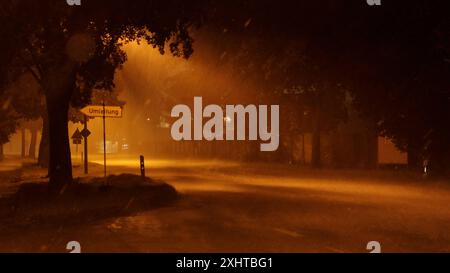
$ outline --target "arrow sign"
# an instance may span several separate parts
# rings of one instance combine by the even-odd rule
[[[81,109],[80,111],[87,116],[92,117],[99,117],[118,118],[122,118],[122,108],[118,106],[108,106],[102,107],[104,106],[100,106],[90,105],[92,106],[87,106]],[[103,109],[105,109],[105,113],[103,113]]]

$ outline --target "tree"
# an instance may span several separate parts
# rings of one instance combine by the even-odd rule
[[[399,149],[408,153],[408,163],[411,169],[421,169],[423,160],[429,161],[429,171],[436,174],[443,174],[450,166],[449,162],[450,146],[448,142],[450,131],[446,123],[450,117],[450,82],[448,78],[450,70],[448,55],[450,44],[448,38],[450,31],[450,21],[446,12],[450,7],[448,1],[435,1],[431,2],[419,1],[406,4],[401,1],[395,1],[378,13],[362,13],[363,18],[356,22],[355,27],[363,24],[364,28],[353,32],[362,34],[365,43],[359,42],[359,49],[346,52],[351,64],[351,69],[354,73],[349,81],[361,113],[372,120],[377,125],[379,133],[391,139]],[[384,18],[382,22],[376,20],[375,16]]]
[[[130,2],[116,1],[89,1],[80,6],[69,7],[64,1],[41,1],[9,0],[2,2],[0,34],[4,37],[10,37],[0,45],[2,69],[8,68],[0,83],[5,83],[26,71],[32,74],[43,90],[47,107],[50,149],[49,184],[52,189],[59,190],[72,181],[72,175],[69,142],[67,127],[69,106],[73,96],[90,97],[91,90],[96,89],[111,90],[114,85],[113,80],[115,71],[126,61],[126,53],[120,48],[123,44],[134,40],[146,42],[158,48],[162,54],[168,48],[174,56],[188,57],[193,53],[192,40],[187,31],[201,18],[201,1],[196,2],[178,1],[174,0],[153,2],[143,0]]]
[[[253,83],[253,89],[260,91],[250,98],[254,104],[256,99],[261,103],[280,104],[283,118],[281,122],[281,143],[278,156],[291,162],[288,144],[293,142],[296,133],[312,132],[313,138],[313,156],[312,165],[318,168],[321,164],[321,134],[327,133],[337,127],[338,123],[346,120],[346,111],[344,103],[346,90],[340,78],[339,68],[342,62],[340,53],[345,45],[338,37],[346,29],[348,21],[343,21],[344,27],[336,24],[336,18],[344,18],[348,13],[346,5],[337,5],[337,1],[276,2],[264,1],[238,3],[230,1],[217,3],[218,7],[214,17],[221,18],[206,26],[207,31],[217,50],[216,57],[221,65],[229,65],[234,72],[234,76],[240,80],[241,88]]]
[[[39,120],[35,120],[31,122],[30,121],[27,125],[27,129],[30,131],[31,137],[31,138],[28,151],[28,157],[32,159],[35,159],[36,157],[36,150],[38,133],[41,128],[42,130],[42,122]]]
[[[29,150],[28,156],[35,159],[35,154],[37,138],[40,123],[39,121],[45,109],[42,92],[38,84],[30,73],[24,73],[13,82],[9,87],[7,91],[11,98],[11,106],[21,119],[22,152],[22,157],[26,157],[26,151]],[[25,130],[29,130],[31,134],[31,139],[29,148],[25,147]]]
[[[3,145],[9,142],[10,136],[15,133],[19,123],[19,117],[11,106],[11,98],[3,94],[0,98],[0,161],[4,159]]]

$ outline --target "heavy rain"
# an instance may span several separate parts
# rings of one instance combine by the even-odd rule
[[[74,241],[84,252],[265,253],[327,253],[370,252],[370,242],[376,242],[384,252],[450,252],[450,131],[447,123],[450,119],[450,39],[449,4],[444,1],[413,1],[368,5],[367,1],[342,2],[334,0],[308,1],[133,1],[82,1],[80,6],[57,0],[34,1],[5,0],[0,3],[0,36],[5,37],[0,44],[0,252],[69,252]]]

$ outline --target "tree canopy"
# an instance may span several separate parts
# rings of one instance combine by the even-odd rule
[[[163,54],[167,49],[172,55],[189,58],[193,51],[189,29],[202,21],[202,1],[178,1],[174,0],[164,1],[85,1],[82,6],[69,7],[65,1],[51,1],[6,0],[2,2],[0,11],[1,21],[0,35],[7,38],[0,44],[1,73],[0,84],[4,87],[12,82],[25,72],[31,73],[42,88],[45,97],[49,120],[50,152],[50,164],[49,169],[50,185],[57,190],[72,181],[71,164],[67,126],[69,103],[76,104],[90,99],[92,90],[111,90],[114,85],[114,72],[126,61],[126,55],[120,46],[130,41],[146,42],[159,50]]]

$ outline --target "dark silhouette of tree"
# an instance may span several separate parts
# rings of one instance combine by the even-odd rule
[[[126,61],[126,54],[120,47],[125,43],[136,40],[148,43],[159,49],[162,54],[168,48],[173,55],[187,57],[193,53],[192,42],[187,30],[193,26],[193,22],[201,20],[200,1],[195,2],[168,0],[170,1],[85,1],[82,6],[68,7],[65,1],[40,1],[10,0],[2,2],[0,12],[2,18],[0,30],[1,37],[10,37],[0,45],[1,55],[0,59],[2,70],[6,70],[0,82],[5,83],[26,71],[32,74],[40,85],[45,96],[48,117],[49,139],[50,147],[49,184],[52,189],[59,190],[72,181],[71,163],[67,127],[69,106],[73,96],[89,98],[93,89],[112,90],[114,73]]]
[[[40,123],[39,121],[45,109],[43,96],[39,86],[30,73],[25,73],[16,79],[17,80],[11,84],[7,91],[10,95],[11,99],[11,105],[14,109],[21,119],[21,139],[22,137],[21,146],[21,157],[26,157],[28,150],[28,156],[35,159],[35,153],[37,141],[37,137]],[[30,130],[31,135],[30,147],[25,147],[25,138],[26,130]]]
[[[408,152],[408,163],[412,169],[419,169],[425,159],[429,165],[428,170],[436,174],[443,174],[450,166],[450,145],[448,141],[450,134],[450,129],[445,123],[450,117],[450,91],[448,51],[450,47],[448,36],[450,32],[450,20],[447,13],[450,7],[449,1],[416,1],[412,2],[396,1],[387,5],[375,13],[364,11],[354,27],[358,49],[347,50],[349,69],[354,73],[349,81],[356,98],[356,102],[361,113],[376,123],[380,134],[392,139],[396,146],[403,151]],[[376,19],[382,16],[383,20]]]
[[[216,42],[227,52],[237,53],[224,55],[235,64],[237,73],[247,80],[254,79],[260,82],[267,97],[274,98],[274,92],[297,107],[289,107],[294,111],[310,113],[310,129],[313,133],[313,165],[320,166],[320,131],[324,133],[346,117],[343,107],[346,90],[355,98],[354,103],[363,117],[376,127],[378,133],[391,139],[399,149],[408,152],[409,164],[414,168],[420,167],[424,158],[430,162],[429,170],[440,172],[449,168],[450,157],[449,128],[441,122],[448,120],[450,111],[449,98],[449,47],[450,20],[447,13],[450,7],[449,1],[398,1],[386,2],[379,8],[369,6],[363,1],[350,1],[344,4],[339,1],[330,0],[326,1],[307,1],[283,2],[265,1],[237,3],[231,2],[220,3],[218,10],[234,16],[216,16],[223,19],[217,23],[216,30],[230,42]],[[289,125],[282,135],[291,130]],[[284,114],[285,119],[292,116]]]
[[[20,118],[14,110],[11,105],[11,97],[4,94],[0,96],[0,161],[4,159],[3,145],[9,142],[9,139],[12,134],[14,134],[19,124],[19,120]]]

